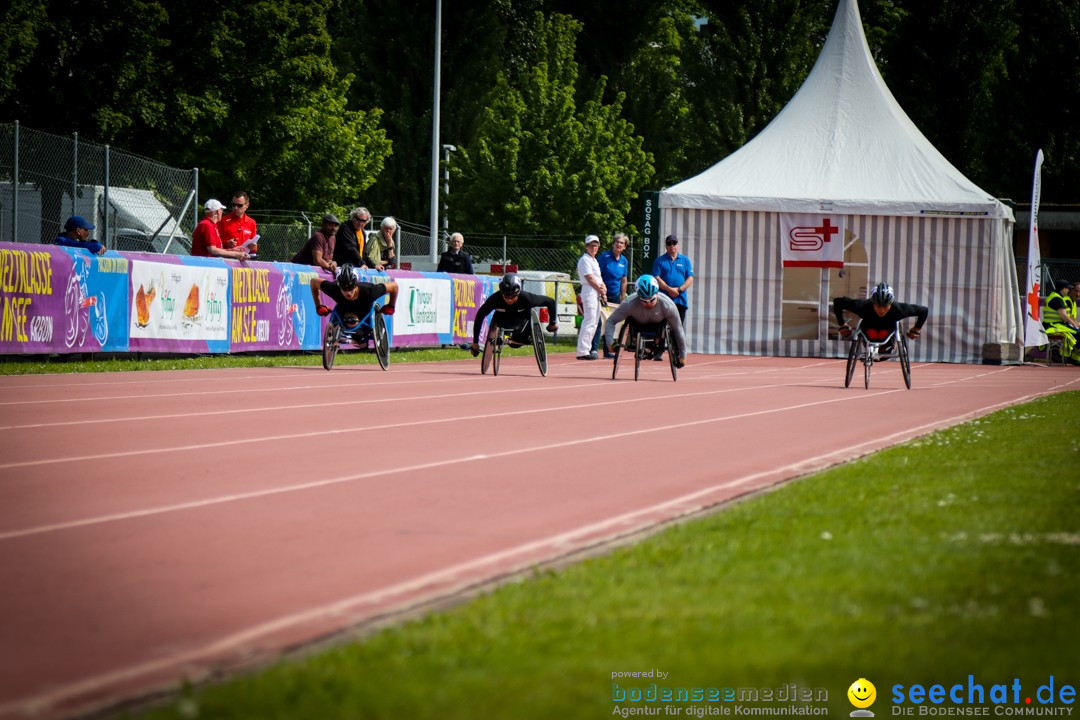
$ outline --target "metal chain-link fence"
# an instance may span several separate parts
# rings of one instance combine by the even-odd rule
[[[62,230],[66,218],[79,214],[97,227],[93,235],[111,249],[147,252],[189,252],[197,171],[174,168],[128,152],[79,139],[77,133],[68,138],[23,127],[17,123],[0,124],[0,240],[27,243],[51,242]]]

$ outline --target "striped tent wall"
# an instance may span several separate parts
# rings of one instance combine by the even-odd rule
[[[998,219],[976,218],[848,215],[847,228],[864,242],[869,259],[869,282],[886,280],[895,287],[900,301],[926,305],[931,309],[926,333],[912,348],[913,360],[973,363],[982,361],[984,343],[1016,343],[1020,319],[1019,293],[1008,224]],[[662,219],[663,234],[675,233],[693,264],[695,276],[686,323],[690,351],[700,353],[816,357],[842,357],[847,349],[841,341],[782,339],[781,305],[783,270],[781,264],[778,213],[669,208]],[[824,338],[831,297],[824,286],[820,303],[820,337]]]

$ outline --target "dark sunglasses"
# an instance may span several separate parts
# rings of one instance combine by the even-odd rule
[[[667,241],[666,244],[666,246],[674,246],[678,244],[677,241]]]
[[[231,203],[231,207],[236,208],[242,208],[247,206],[243,203]]]

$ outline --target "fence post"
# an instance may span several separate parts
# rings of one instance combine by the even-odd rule
[[[14,171],[12,189],[13,193],[12,200],[12,242],[18,242],[18,195],[19,173],[19,121],[15,119],[14,126]]]
[[[507,239],[505,235],[503,236],[502,255],[502,263],[505,270],[505,266],[507,263]]]
[[[76,209],[76,201],[78,186],[78,132],[73,132],[73,158],[72,181],[71,210],[70,215],[73,216],[77,214]]]
[[[193,170],[193,191],[194,201],[192,205],[193,220],[193,227],[198,225],[199,221],[198,200],[198,188],[199,170],[196,166]]]
[[[108,243],[109,221],[108,215],[109,211],[109,195],[110,173],[110,147],[107,143],[104,147],[104,197],[103,220],[103,232],[100,241],[104,244]]]

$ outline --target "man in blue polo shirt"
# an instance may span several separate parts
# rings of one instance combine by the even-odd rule
[[[601,279],[605,286],[605,295],[609,306],[617,306],[625,300],[629,266],[628,258],[623,254],[627,246],[628,240],[624,233],[618,233],[614,236],[612,249],[599,255],[597,259],[601,272]],[[594,338],[593,351],[598,351],[600,338],[602,334],[603,318],[602,316]],[[613,359],[614,355],[605,348],[604,357]]]
[[[685,327],[685,318],[688,307],[686,292],[693,284],[693,271],[691,261],[684,255],[679,252],[678,245],[679,241],[675,234],[671,234],[665,239],[666,253],[655,260],[652,273],[656,278],[662,291],[672,298],[680,315],[681,322]]]
[[[104,243],[90,240],[90,231],[95,230],[95,226],[80,216],[72,216],[65,222],[64,231],[54,239],[54,243],[62,246],[83,249],[93,254],[98,255],[104,254],[106,250]]]

